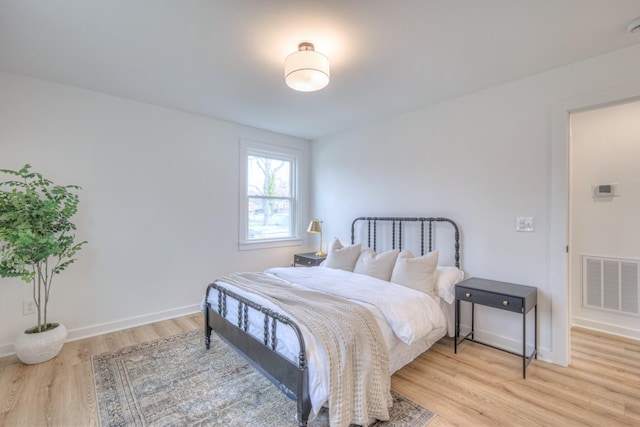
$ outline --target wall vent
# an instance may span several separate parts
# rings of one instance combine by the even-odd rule
[[[635,315],[640,315],[640,260],[635,260],[588,256],[583,256],[583,272],[582,279],[583,307],[602,309],[609,311]]]

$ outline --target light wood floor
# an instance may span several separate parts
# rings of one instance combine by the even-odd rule
[[[640,425],[640,342],[575,329],[572,333],[572,364],[568,369],[534,360],[529,367],[526,381],[521,377],[521,358],[477,344],[466,342],[461,345],[458,354],[453,354],[452,340],[444,339],[392,377],[393,389],[439,414],[429,427],[454,426],[592,426]],[[0,426],[98,426],[90,357],[94,354],[168,336],[202,327],[202,317],[198,314],[161,322],[65,344],[61,353],[53,360],[33,366],[22,365],[15,356],[0,358]]]
[[[528,367],[526,380],[522,379],[522,358],[475,343],[463,342],[454,355],[452,339],[444,339],[392,377],[392,388],[435,412],[439,415],[428,427],[454,426],[640,426],[640,342],[574,328],[571,334],[572,344],[572,362],[567,368],[535,360]]]

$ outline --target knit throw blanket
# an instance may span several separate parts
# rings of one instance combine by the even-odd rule
[[[347,427],[351,424],[366,425],[373,419],[388,420],[392,399],[390,392],[389,354],[381,332],[373,316],[366,308],[342,298],[314,291],[292,287],[288,282],[265,273],[239,273],[219,278],[219,282],[225,282],[267,298],[283,310],[283,314],[289,315],[305,327],[317,338],[327,354],[329,371],[329,405],[330,423],[331,427]]]

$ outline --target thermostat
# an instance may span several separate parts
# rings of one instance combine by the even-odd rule
[[[611,197],[617,197],[617,184],[603,184],[597,185],[592,186],[593,198]]]

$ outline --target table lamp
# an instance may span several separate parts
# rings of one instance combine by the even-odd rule
[[[320,235],[320,245],[319,250],[316,254],[316,256],[324,256],[328,255],[326,253],[322,251],[322,223],[324,222],[319,220],[315,219],[310,222],[307,232],[312,233],[319,233]]]

